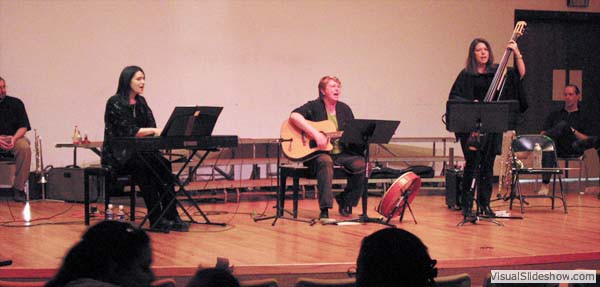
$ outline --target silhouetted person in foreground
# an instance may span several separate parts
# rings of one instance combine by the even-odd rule
[[[393,228],[385,228],[374,233],[368,236],[363,239],[357,261],[357,273],[356,278],[358,287],[383,287],[412,286],[417,287],[430,286],[434,286],[434,279],[437,275],[436,260],[432,260],[428,252],[427,248],[419,238],[406,230]]]
[[[60,286],[75,287],[84,286],[89,287],[108,287],[117,286],[140,287],[150,286],[155,277],[151,269],[152,257],[150,239],[144,231],[135,227],[128,223],[113,221],[102,221],[87,230],[80,241],[68,251],[59,270],[53,279],[47,283],[45,287],[56,287]]]

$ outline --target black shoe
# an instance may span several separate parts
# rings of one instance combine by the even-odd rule
[[[159,221],[155,223],[151,222],[149,232],[154,232],[169,233],[174,223],[171,221],[163,218],[159,220]]]
[[[173,226],[172,224],[171,229],[172,231],[183,232],[188,232],[190,224],[189,223],[184,221],[178,216],[173,220]]]
[[[346,217],[350,216],[352,212],[351,210],[351,206],[347,205],[346,201],[343,198],[341,193],[337,195],[336,194],[335,198],[339,208],[338,209],[339,213],[341,216]]]
[[[480,207],[480,213],[482,216],[491,217],[495,217],[495,213],[494,212],[489,205],[485,205]]]
[[[464,217],[470,217],[474,216],[472,209],[473,208],[462,208],[462,213]]]
[[[22,190],[19,190],[15,188],[13,188],[13,197],[16,202],[25,202],[27,201],[27,197],[26,193]]]
[[[322,208],[320,212],[319,219],[325,219],[329,218],[328,212],[328,208]]]

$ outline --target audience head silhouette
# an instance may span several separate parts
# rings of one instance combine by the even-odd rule
[[[102,221],[87,230],[80,241],[68,251],[57,274],[46,286],[129,286],[133,287],[142,286],[148,286],[155,278],[150,266],[152,261],[152,255],[150,239],[146,233],[128,223],[113,221]]]
[[[218,268],[209,268],[205,269],[199,269],[187,285],[187,287],[239,287],[240,285],[239,281],[231,274],[229,270],[222,269]]]
[[[415,286],[432,286],[437,275],[436,260],[432,260],[428,252],[427,248],[419,238],[406,230],[393,228],[387,228],[378,231],[364,238],[360,250],[357,260],[357,286],[362,287]]]

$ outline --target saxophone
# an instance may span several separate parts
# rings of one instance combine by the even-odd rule
[[[514,130],[510,130],[503,133],[502,142],[502,148],[500,158],[500,166],[498,186],[498,198],[502,197],[503,188],[507,190],[510,188],[512,176],[512,170],[514,157],[511,146],[512,141],[516,138],[516,133]]]

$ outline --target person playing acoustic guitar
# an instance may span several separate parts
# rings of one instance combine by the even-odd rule
[[[309,160],[303,163],[311,169],[312,174],[316,176],[317,180],[318,196],[321,219],[329,218],[328,209],[333,208],[333,196],[332,189],[333,169],[334,165],[342,166],[348,174],[348,181],[346,187],[342,193],[338,194],[335,198],[339,206],[339,214],[347,218],[352,212],[352,207],[357,205],[364,188],[365,172],[365,165],[362,151],[364,147],[346,146],[335,140],[330,144],[331,137],[327,136],[325,132],[343,131],[348,122],[355,118],[351,109],[347,104],[339,101],[341,90],[341,81],[335,76],[325,76],[319,81],[318,88],[319,95],[318,99],[310,101],[295,109],[291,114],[289,119],[290,123],[305,133],[311,139],[315,141],[318,148],[322,152],[318,152]],[[314,123],[322,121],[332,121],[336,130],[325,131],[315,127]]]

